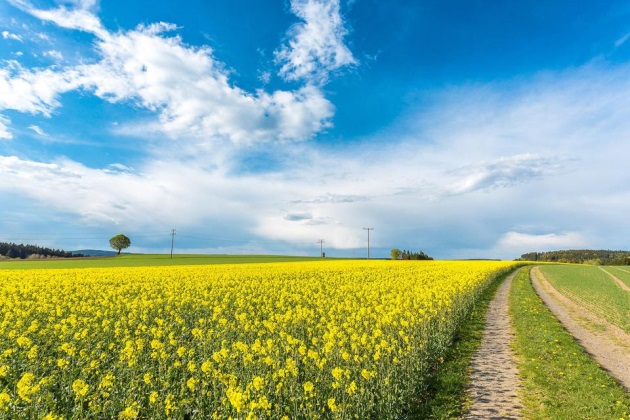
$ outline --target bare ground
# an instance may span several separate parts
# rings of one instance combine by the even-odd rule
[[[479,350],[473,357],[471,364],[471,384],[468,389],[468,394],[472,403],[466,419],[516,419],[521,417],[520,411],[522,407],[519,401],[518,394],[521,384],[514,353],[511,346],[513,336],[508,308],[508,295],[515,273],[510,275],[499,288],[494,299],[490,303],[487,314],[483,340]]]
[[[531,277],[534,288],[545,304],[579,343],[598,363],[621,383],[630,392],[630,335],[616,326],[595,315],[558,292],[543,276],[537,266],[531,270]]]

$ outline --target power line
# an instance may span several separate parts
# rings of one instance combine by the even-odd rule
[[[370,231],[375,229],[370,227],[366,228],[365,227],[362,229],[367,230],[368,236],[368,246],[367,250],[368,250],[367,258],[369,261],[370,257]]]
[[[176,234],[176,230],[174,229],[172,229],[171,232],[171,248],[170,257],[172,260],[173,256],[174,238]]]
[[[317,241],[320,245],[320,257],[323,257],[324,253],[323,255],[323,244],[325,241],[324,239],[320,239]]]

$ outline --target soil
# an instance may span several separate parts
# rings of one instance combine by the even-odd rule
[[[584,349],[606,370],[620,382],[630,392],[630,335],[618,327],[595,315],[558,292],[543,276],[537,266],[531,270],[531,277],[534,288],[545,304]]]
[[[521,418],[520,411],[522,407],[519,401],[518,394],[521,384],[514,353],[511,346],[514,336],[512,330],[508,308],[508,294],[516,272],[510,275],[499,288],[488,309],[483,339],[480,348],[473,357],[471,364],[471,384],[467,390],[472,404],[465,419],[514,419]]]

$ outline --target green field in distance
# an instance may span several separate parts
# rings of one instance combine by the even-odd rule
[[[118,267],[150,266],[189,265],[228,264],[253,263],[288,262],[307,261],[328,260],[333,258],[328,258],[297,256],[259,255],[229,255],[215,254],[211,255],[197,254],[174,254],[172,260],[169,254],[128,254],[112,257],[98,257],[66,259],[32,260],[20,260],[0,261],[0,271],[6,269],[38,269],[71,268]]]

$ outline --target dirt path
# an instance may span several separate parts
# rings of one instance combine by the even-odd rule
[[[603,271],[617,283],[621,289],[625,291],[630,292],[630,287],[629,287],[622,281],[613,275],[613,274],[606,270],[601,267],[599,267],[601,271],[602,270]],[[621,270],[624,271],[626,270]]]
[[[543,276],[537,266],[531,270],[532,283],[536,291],[546,305],[578,342],[601,366],[615,377],[626,388],[630,391],[630,335],[616,326],[593,314],[581,306],[576,304],[557,291]]]
[[[521,417],[520,412],[521,406],[518,397],[518,390],[521,386],[514,354],[511,347],[513,336],[508,309],[508,295],[515,273],[510,275],[499,288],[494,299],[490,303],[488,310],[483,340],[480,348],[473,357],[471,364],[471,384],[468,390],[472,405],[465,419],[516,419]]]

